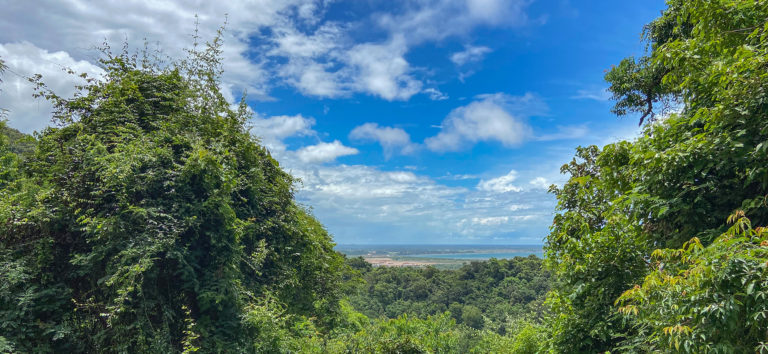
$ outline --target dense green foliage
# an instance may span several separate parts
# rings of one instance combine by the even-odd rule
[[[507,322],[508,334],[503,336],[489,330],[479,331],[462,325],[458,325],[447,313],[420,319],[403,315],[395,319],[383,319],[375,321],[356,332],[349,332],[335,338],[323,348],[323,352],[338,353],[464,353],[535,353],[541,350],[545,339],[543,327],[521,320]]]
[[[243,103],[234,111],[218,92],[218,41],[203,51],[192,50],[188,59],[163,68],[125,53],[113,57],[107,50],[101,63],[107,74],[102,80],[88,78],[74,99],[65,99],[48,90],[39,77],[34,77],[40,95],[53,101],[55,127],[47,128],[33,138],[0,124],[0,311],[0,352],[293,352],[326,353],[368,352],[441,353],[535,352],[542,346],[544,333],[538,317],[548,275],[537,257],[471,263],[456,271],[403,268],[373,268],[362,259],[352,259],[347,266],[323,227],[293,200],[294,179],[283,171],[247,128],[248,111]],[[371,320],[342,298],[359,290],[349,301],[376,319]]]
[[[696,237],[685,243],[681,249],[668,249],[658,250],[653,252],[654,269],[645,279],[642,286],[636,286],[622,294],[618,302],[624,306],[619,309],[622,313],[636,317],[640,332],[628,341],[637,347],[649,350],[673,347],[677,350],[688,352],[768,352],[768,272],[768,228],[754,228],[741,212],[732,217],[733,226],[706,248]]]
[[[578,148],[574,159],[561,169],[571,177],[562,187],[552,187],[558,203],[543,262],[535,257],[474,262],[454,271],[428,268],[374,268],[360,258],[343,261],[323,227],[293,199],[294,181],[247,130],[248,110],[244,103],[234,110],[218,91],[220,43],[216,40],[204,50],[191,49],[187,60],[159,68],[145,57],[108,54],[102,63],[107,75],[100,81],[86,77],[79,95],[65,100],[38,84],[39,94],[53,100],[55,126],[29,138],[0,124],[0,352],[302,352],[469,353],[688,352],[693,353],[768,352],[768,230],[768,209],[768,2],[752,0],[668,0],[669,9],[644,29],[649,51],[641,58],[626,58],[606,74],[619,115],[638,114],[645,133],[634,141]],[[541,307],[542,294],[548,291],[545,308]]]
[[[26,157],[30,155],[34,152],[36,142],[33,137],[22,133],[2,123],[0,126],[0,133],[7,141],[7,147],[9,151],[21,157]]]
[[[394,318],[402,314],[423,318],[429,315],[438,315],[448,311],[456,321],[473,328],[496,330],[504,334],[507,318],[535,317],[540,315],[543,298],[548,288],[548,273],[542,269],[542,260],[534,256],[525,258],[519,257],[508,260],[493,259],[483,262],[472,262],[463,266],[457,270],[439,270],[433,267],[420,268],[402,267],[372,267],[361,258],[353,258],[349,262],[354,268],[360,270],[365,283],[361,290],[350,297],[350,302],[355,308],[371,318],[387,317]]]
[[[320,223],[293,201],[294,179],[283,171],[247,129],[248,111],[244,103],[233,110],[218,91],[220,43],[216,40],[205,51],[191,50],[187,59],[163,68],[126,53],[115,56],[106,51],[101,63],[107,74],[103,79],[87,78],[76,97],[66,100],[47,89],[39,76],[32,78],[40,95],[54,102],[54,126],[30,138],[0,122],[0,312],[0,352],[307,352],[321,353],[372,352],[442,353],[535,352],[544,341],[538,315],[548,276],[537,257],[473,263],[451,272],[428,268],[373,268],[362,259],[352,259],[347,267]],[[357,291],[349,300],[375,320],[360,313],[342,298]]]
[[[33,155],[23,160],[11,151],[5,137],[0,142],[0,156],[3,166],[0,187],[0,332],[3,347],[20,351],[65,352],[162,352],[188,350],[219,351],[270,351],[269,342],[262,341],[265,313],[275,312],[299,322],[311,318],[322,332],[334,326],[340,312],[342,256],[334,251],[332,241],[321,225],[293,201],[293,181],[245,127],[249,114],[244,105],[233,111],[217,90],[219,41],[215,41],[204,51],[191,50],[189,59],[162,69],[130,55],[108,56],[101,62],[107,73],[103,80],[89,80],[74,99],[62,99],[40,85],[40,92],[55,103],[54,127],[40,133]]]
[[[572,176],[562,188],[554,188],[559,210],[547,241],[547,262],[556,277],[548,301],[553,312],[549,322],[552,332],[551,348],[556,352],[645,351],[724,352],[766,351],[765,282],[768,257],[764,251],[763,234],[743,225],[746,219],[739,217],[736,229],[729,230],[725,220],[737,210],[757,225],[768,224],[768,118],[768,24],[768,2],[747,0],[669,0],[669,8],[644,30],[650,52],[641,59],[627,58],[605,76],[617,101],[616,114],[640,113],[647,124],[643,136],[634,141],[579,149],[575,160],[561,169]],[[659,105],[675,108],[658,116]]]

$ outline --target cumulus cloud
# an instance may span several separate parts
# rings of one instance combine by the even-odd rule
[[[343,96],[348,94],[349,90],[343,76],[347,73],[343,70],[332,70],[336,64],[333,57],[344,48],[342,44],[347,42],[343,27],[335,23],[326,23],[310,34],[303,33],[289,25],[284,25],[277,28],[270,39],[274,47],[266,54],[270,57],[287,58],[287,63],[277,66],[276,73],[288,83],[296,88],[304,95],[330,98]]]
[[[307,96],[311,96],[332,98],[346,96],[349,92],[340,84],[337,74],[326,71],[330,64],[325,64],[299,59],[293,59],[289,64],[280,69],[281,75],[285,78],[287,82],[295,87],[303,94]]]
[[[300,57],[313,58],[322,56],[339,47],[339,42],[344,40],[344,36],[343,27],[338,24],[332,22],[324,24],[318,28],[311,34],[305,34],[294,28],[289,26],[284,26],[277,28],[271,40],[277,45],[269,51],[271,55],[278,55],[296,58]]]
[[[38,11],[30,11],[28,4],[18,3],[8,4],[0,15],[0,43],[14,42],[21,38],[49,51],[65,51],[75,59],[92,61],[97,54],[92,48],[106,40],[116,47],[127,40],[133,49],[142,47],[145,40],[153,47],[158,43],[164,54],[177,58],[183,56],[183,49],[189,47],[196,27],[202,41],[211,39],[226,20],[228,30],[224,32],[223,57],[225,94],[230,97],[246,89],[253,97],[267,99],[270,85],[268,70],[262,66],[262,60],[254,58],[250,42],[253,34],[266,27],[275,27],[283,24],[288,16],[300,8],[307,17],[297,16],[295,20],[300,23],[310,17],[321,16],[325,3],[321,0],[269,0],[254,2],[245,0],[221,1],[166,1],[162,2],[141,0],[123,1],[100,1],[97,6],[86,0],[74,0],[66,2],[43,0],[34,4]],[[312,16],[307,11],[313,11]]]
[[[532,208],[532,206],[527,204],[512,204],[508,206],[507,209],[514,212],[514,211],[530,209]]]
[[[257,118],[250,121],[250,123],[253,128],[252,132],[259,136],[274,139],[283,139],[287,137],[298,135],[310,135],[314,133],[311,128],[315,123],[314,118],[307,118],[300,115],[288,116],[284,115],[278,116],[274,116],[267,118]]]
[[[302,31],[289,20],[275,27],[271,38],[265,38],[274,46],[268,53],[278,67],[277,72],[288,83],[305,95],[332,98],[348,96],[357,93],[369,94],[389,101],[406,100],[419,93],[427,94],[433,100],[447,99],[446,95],[434,88],[423,89],[423,80],[405,57],[412,47],[427,41],[439,41],[451,36],[462,36],[479,26],[519,26],[529,23],[525,11],[530,1],[474,0],[434,0],[411,4],[399,13],[374,13],[371,19],[361,19],[358,23],[344,26],[335,22],[327,22],[315,28],[311,26]],[[350,32],[357,26],[374,26],[386,33],[387,38],[383,41],[355,43]],[[455,53],[455,59],[464,62],[480,60],[490,49],[470,46],[464,53]]]
[[[468,174],[454,174],[448,173],[445,175],[437,178],[439,179],[450,180],[454,180],[456,181],[461,180],[478,179],[480,178],[476,175]]]
[[[22,75],[44,73],[44,81],[60,95],[70,95],[75,82],[58,71],[62,65],[78,71],[91,73],[100,71],[93,63],[100,54],[94,48],[105,41],[118,48],[125,41],[133,48],[142,48],[146,40],[150,48],[159,48],[163,54],[175,58],[184,57],[184,48],[189,48],[193,41],[191,37],[196,27],[202,41],[211,39],[226,19],[230,30],[224,31],[223,58],[224,73],[222,87],[223,94],[230,100],[245,90],[253,97],[269,99],[269,76],[261,60],[252,56],[249,37],[261,28],[277,26],[291,9],[302,8],[303,14],[313,10],[315,16],[323,11],[324,2],[320,0],[269,0],[254,2],[244,0],[222,1],[164,2],[135,0],[129,1],[100,1],[98,5],[86,0],[59,1],[43,0],[34,3],[34,10],[28,3],[16,2],[5,4],[0,14],[0,43],[4,48],[3,57],[24,63],[10,69]],[[44,127],[50,121],[49,106],[23,97],[24,103],[13,103],[9,117],[12,125],[27,132]],[[25,89],[15,88],[7,89],[3,96],[14,101],[17,94],[26,95]],[[6,88],[19,81],[7,79]],[[195,26],[195,14],[199,20]]]
[[[486,54],[492,51],[490,48],[482,46],[466,46],[464,51],[458,52],[451,55],[450,60],[457,65],[461,66],[471,62],[477,62],[482,60]]]
[[[251,96],[267,100],[273,87],[286,85],[307,96],[329,98],[366,94],[386,100],[406,100],[421,93],[437,101],[448,98],[435,87],[425,88],[430,72],[407,60],[411,49],[426,42],[439,42],[451,36],[464,37],[477,27],[526,25],[528,0],[424,0],[399,6],[390,13],[375,13],[345,25],[323,18],[330,0],[276,0],[211,2],[151,1],[145,0],[103,1],[97,6],[86,0],[57,1],[45,0],[35,3],[36,11],[30,11],[26,2],[10,2],[0,14],[0,44],[6,52],[0,54],[14,71],[24,75],[41,72],[50,86],[63,95],[71,94],[72,81],[60,71],[62,65],[98,75],[93,47],[106,39],[117,47],[126,39],[132,48],[141,48],[145,38],[152,48],[157,41],[164,54],[179,58],[191,41],[195,14],[199,15],[199,35],[203,40],[211,38],[228,13],[228,29],[224,35],[224,74],[222,86],[225,96],[232,99],[245,89]],[[301,115],[264,117],[258,115],[250,121],[253,135],[257,135],[286,169],[304,181],[296,197],[309,205],[340,241],[381,242],[447,241],[462,242],[492,235],[514,239],[523,236],[543,237],[535,232],[550,214],[553,202],[539,191],[524,190],[514,193],[500,193],[495,190],[512,190],[513,184],[488,182],[488,189],[445,185],[414,170],[391,171],[369,166],[332,163],[336,159],[359,152],[335,139],[324,143],[314,129],[315,119]],[[496,94],[476,97],[473,103],[457,109],[443,121],[442,138],[435,137],[433,145],[453,136],[461,145],[490,140],[513,145],[519,140],[487,132],[495,123],[509,132],[527,125],[524,120],[540,108],[522,98]],[[13,86],[24,84],[6,72],[0,107],[10,108],[12,125],[28,131],[44,127],[50,116],[46,103],[27,100],[26,93],[15,93]],[[359,131],[361,141],[376,141],[392,154],[407,153],[416,147],[404,130],[392,127],[370,126]],[[287,138],[300,137],[315,141],[298,150],[287,146]],[[456,60],[468,63],[485,55],[488,51],[474,49]],[[374,39],[358,36],[360,27],[367,26],[377,35]],[[481,129],[478,133],[466,133],[465,125]],[[457,180],[477,178],[469,175],[455,176]],[[19,101],[29,106],[14,106]]]
[[[360,153],[357,149],[345,146],[338,139],[331,142],[320,142],[316,144],[303,147],[295,151],[288,150],[284,140],[291,137],[317,137],[318,133],[312,128],[316,119],[300,115],[288,116],[283,115],[263,118],[255,117],[249,121],[252,134],[260,138],[262,143],[266,146],[279,161],[288,163],[289,167],[302,167],[301,164],[313,164],[330,162],[340,157]]]
[[[83,60],[76,60],[64,51],[53,52],[40,48],[29,42],[0,44],[0,56],[6,63],[8,69],[3,78],[3,85],[0,97],[0,107],[8,110],[8,117],[10,125],[26,133],[41,130],[51,122],[52,105],[44,99],[33,99],[33,88],[26,78],[36,74],[41,74],[47,86],[62,97],[71,97],[75,92],[74,84],[83,84],[82,79],[65,72],[66,67],[80,73],[86,73],[93,77],[98,77],[103,74],[103,70],[95,65]]]
[[[283,30],[271,40],[276,47],[268,52],[269,56],[288,59],[286,64],[276,63],[278,74],[305,95],[330,98],[347,96],[357,92],[366,93],[388,100],[406,100],[421,91],[422,82],[413,77],[412,68],[403,56],[409,49],[403,36],[395,35],[383,42],[355,43],[344,33],[341,26],[336,24],[327,24],[311,34],[303,34],[292,28]]]
[[[347,23],[340,23],[325,17],[330,1],[322,0],[270,0],[194,1],[190,2],[133,0],[127,1],[105,0],[95,6],[87,0],[58,1],[43,0],[35,3],[36,11],[30,11],[26,3],[9,3],[0,14],[0,44],[24,40],[52,53],[64,52],[74,60],[93,62],[97,54],[92,48],[106,40],[117,47],[125,40],[134,48],[140,48],[146,42],[153,48],[156,42],[166,56],[181,57],[189,46],[196,28],[202,41],[212,38],[226,19],[228,30],[224,31],[223,58],[224,74],[222,88],[224,96],[231,99],[245,91],[257,99],[270,100],[271,88],[284,84],[292,86],[304,95],[325,98],[346,97],[360,92],[389,100],[406,100],[422,92],[437,101],[448,97],[434,88],[422,90],[425,73],[406,61],[406,55],[412,47],[427,41],[439,41],[450,36],[464,36],[479,26],[519,26],[529,23],[526,13],[530,0],[428,0],[401,6],[389,13],[376,12]],[[384,33],[384,39],[361,43],[354,32],[364,25]],[[466,60],[470,60],[484,49],[473,47]]]
[[[519,238],[530,237],[526,242],[538,243],[546,232],[546,227],[542,227],[550,222],[553,199],[542,191],[525,190],[515,193],[500,193],[478,189],[469,189],[459,186],[449,186],[438,183],[432,178],[409,171],[386,171],[375,167],[358,165],[299,165],[288,167],[303,181],[303,188],[299,190],[297,196],[301,202],[312,205],[317,216],[327,224],[339,242],[410,243],[439,239],[444,242],[463,242],[486,239],[491,236],[505,238],[514,244]]]
[[[359,153],[357,149],[345,146],[339,140],[335,140],[330,143],[321,143],[314,145],[304,147],[295,152],[300,160],[306,163],[323,163],[332,161],[342,156],[353,155]]]
[[[509,173],[503,176],[495,178],[488,180],[481,180],[477,187],[477,189],[482,191],[498,193],[515,192],[519,192],[523,190],[522,188],[512,183],[517,179],[517,171],[511,170]]]
[[[381,127],[376,123],[366,123],[353,129],[349,135],[349,139],[360,141],[371,141],[378,142],[382,147],[387,158],[391,157],[394,153],[403,154],[408,154],[413,153],[416,149],[416,145],[412,143],[409,134],[400,128],[386,127]]]
[[[293,116],[289,116],[283,115],[264,118],[258,117],[253,118],[249,122],[252,134],[260,138],[262,143],[271,150],[276,151],[281,151],[285,150],[283,139],[294,136],[312,136],[317,134],[312,128],[315,123],[315,119],[304,117],[301,114]]]
[[[441,40],[450,36],[461,35],[478,26],[503,26],[508,27],[525,25],[529,22],[526,10],[530,2],[529,0],[428,0],[419,2],[411,10],[397,15],[389,14],[377,14],[379,24],[394,33],[407,34],[409,41],[415,43],[431,40]]]
[[[501,93],[478,96],[476,100],[467,105],[454,109],[441,124],[441,131],[435,136],[425,140],[425,144],[430,150],[440,152],[457,151],[478,142],[498,142],[507,147],[518,145],[531,137],[532,131],[526,120],[527,116],[541,114],[546,111],[546,105],[537,97],[531,94],[518,97],[511,96]]]
[[[407,50],[404,38],[400,36],[395,36],[386,43],[380,44],[374,44],[368,43],[356,45],[346,53],[346,61],[355,68],[357,78],[355,85],[359,90],[372,93],[388,100],[406,100],[421,90],[422,83],[409,75],[411,69],[409,63],[405,60],[404,55]]]
[[[388,171],[373,166],[324,163],[332,161],[339,152],[350,149],[335,141],[328,143],[321,143],[294,151],[283,148],[273,154],[285,169],[303,181],[297,195],[300,202],[312,206],[315,214],[326,224],[339,242],[408,243],[436,240],[443,242],[465,242],[486,240],[490,237],[516,242],[538,243],[546,232],[540,225],[548,223],[553,205],[552,198],[536,188],[523,188],[513,184],[520,179],[517,171],[511,171],[505,176],[484,180],[475,188],[443,185],[436,180],[441,179],[461,181],[479,178],[473,175],[448,175],[438,178],[418,174],[413,167]],[[320,134],[310,129],[315,120],[302,116],[280,116],[263,118],[254,125],[273,141],[302,135],[316,137]],[[370,125],[359,130],[361,136],[378,137],[386,141],[385,137],[394,142],[409,142],[394,128]]]

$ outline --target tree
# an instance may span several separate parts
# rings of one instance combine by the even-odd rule
[[[579,149],[576,160],[562,168],[572,176],[564,186],[553,190],[558,200],[558,210],[547,243],[547,262],[557,278],[548,300],[554,315],[551,319],[553,349],[563,352],[598,352],[620,348],[637,350],[632,341],[645,333],[642,316],[624,316],[613,303],[623,292],[642,282],[649,273],[656,271],[651,255],[658,248],[679,249],[695,237],[705,249],[729,228],[724,222],[737,208],[756,224],[763,225],[768,221],[768,143],[768,122],[765,118],[768,111],[768,75],[764,74],[768,56],[768,3],[744,0],[692,1],[668,0],[668,9],[644,29],[649,51],[643,58],[625,60],[605,75],[617,102],[613,112],[620,114],[639,113],[644,134],[635,141]],[[667,104],[675,110],[656,112],[657,107]],[[723,290],[723,294],[747,290],[743,288]]]
[[[463,307],[461,318],[464,324],[468,326],[473,328],[478,329],[482,328],[483,324],[483,320],[482,313],[478,307],[471,305],[467,305]]]
[[[6,279],[0,287],[0,331],[9,345],[23,351],[140,351],[268,351],[269,326],[259,318],[279,318],[287,322],[320,318],[314,323],[321,332],[333,326],[340,312],[340,279],[343,262],[324,227],[293,200],[294,179],[284,171],[246,127],[249,113],[244,101],[234,110],[217,89],[221,72],[219,61],[221,43],[218,36],[203,49],[192,48],[187,59],[162,67],[151,62],[148,55],[111,54],[107,47],[101,64],[107,73],[101,81],[85,76],[87,82],[73,99],[65,99],[48,90],[37,76],[39,94],[53,101],[55,126],[42,131],[33,156],[25,161],[12,191],[0,194],[0,278]]]

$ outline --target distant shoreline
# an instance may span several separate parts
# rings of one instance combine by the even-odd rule
[[[394,259],[387,257],[363,257],[367,262],[375,266],[398,267],[417,267],[441,264],[441,263],[428,261],[414,260],[400,260]]]
[[[414,267],[433,266],[445,269],[454,269],[460,267],[464,264],[476,261],[486,261],[493,258],[500,259],[511,259],[517,257],[526,257],[533,255],[543,259],[543,246],[532,245],[339,245],[335,248],[349,257],[361,257],[374,266],[397,267]]]

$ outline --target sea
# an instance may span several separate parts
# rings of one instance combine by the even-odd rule
[[[539,245],[431,245],[427,244],[417,245],[359,245],[341,244],[335,248],[350,257],[362,256],[370,257],[424,258],[451,260],[486,260],[491,258],[504,259],[534,255],[543,258],[543,246]]]

